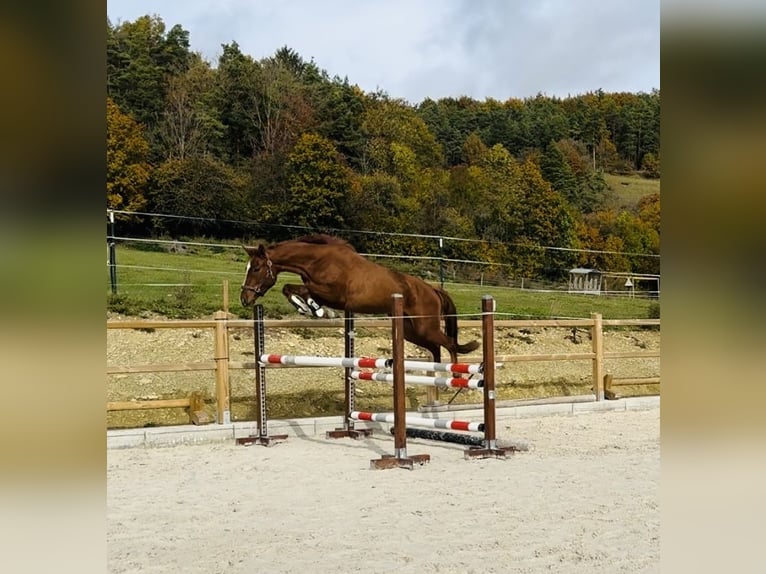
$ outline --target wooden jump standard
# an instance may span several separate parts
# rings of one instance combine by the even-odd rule
[[[426,454],[408,455],[406,440],[405,415],[406,411],[404,377],[405,379],[404,354],[404,315],[403,297],[400,293],[392,294],[392,347],[393,363],[392,368],[394,380],[393,391],[393,398],[395,419],[394,428],[394,455],[384,455],[379,459],[370,460],[370,469],[402,468],[413,469],[415,463],[422,465],[430,461],[430,455]],[[347,424],[351,419],[349,411],[346,415]],[[327,436],[332,436],[330,431]]]

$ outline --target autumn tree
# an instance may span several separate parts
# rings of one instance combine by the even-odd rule
[[[145,187],[152,171],[148,161],[149,145],[144,136],[143,127],[129,116],[122,112],[111,98],[107,97],[106,105],[107,125],[107,178],[106,182],[107,204],[108,208],[132,211],[141,211],[146,204]]]
[[[390,98],[384,94],[380,94],[370,100],[365,110],[362,128],[366,140],[363,170],[370,171],[380,170],[390,173],[394,166],[394,154],[396,147],[391,144],[397,144],[401,150],[404,145],[412,151],[418,168],[441,167],[443,163],[443,156],[441,147],[422,119],[403,101]]]
[[[575,259],[573,253],[569,250],[578,246],[574,220],[566,200],[545,181],[537,165],[529,159],[519,166],[518,195],[514,208],[514,218],[518,225],[515,231],[514,243],[518,244],[518,249],[514,249],[512,258],[520,272],[527,276],[535,276],[542,273],[550,277],[558,277],[571,266]]]
[[[651,228],[659,235],[660,231],[660,193],[654,193],[642,197],[637,204],[636,208],[639,219]]]
[[[196,56],[188,70],[170,78],[168,84],[165,107],[158,131],[159,138],[163,145],[166,159],[184,159],[190,156],[208,153],[221,157],[225,128],[212,96],[215,83],[214,72],[207,63]]]
[[[463,158],[465,164],[472,165],[479,165],[484,159],[489,151],[487,146],[476,132],[472,132],[466,139],[463,145]]]
[[[646,175],[646,177],[655,179],[660,177],[660,159],[650,152],[647,152],[644,156],[642,161],[641,168],[642,172]]]
[[[248,213],[245,199],[249,181],[246,175],[210,156],[192,156],[181,159],[167,160],[155,169],[149,198],[152,212],[184,216],[191,219],[163,219],[158,222],[158,230],[175,235],[207,235],[221,237],[237,236],[241,231],[232,221],[247,219]]]
[[[280,58],[269,58],[262,61],[259,69],[254,78],[255,82],[250,108],[247,112],[253,125],[254,148],[269,154],[281,153],[291,148],[301,134],[315,127],[314,111],[309,100],[307,91],[295,75],[292,65],[285,64]]]
[[[270,206],[270,219],[274,221],[287,222],[291,224],[316,229],[339,228],[343,226],[346,201],[352,184],[351,172],[344,163],[342,157],[330,141],[318,135],[307,133],[302,135],[288,156],[287,168],[288,172],[287,181],[289,197],[285,203]]]
[[[660,246],[659,223],[659,194],[654,194],[641,200],[635,210],[623,210],[607,209],[585,216],[586,230],[582,238],[584,245],[595,252],[587,255],[587,265],[595,268],[612,271],[647,273],[659,273],[659,254]]]
[[[537,160],[544,177],[549,181],[555,190],[561,193],[574,208],[583,214],[593,212],[603,207],[613,200],[613,195],[604,179],[602,171],[593,169],[587,158],[586,145],[569,139],[564,139],[555,143],[551,142]],[[529,156],[534,158],[535,154]]]
[[[161,17],[145,15],[132,22],[125,22],[113,25],[107,20],[107,94],[119,105],[121,110],[143,125],[154,156],[159,157],[162,152],[155,145],[155,131],[165,108],[165,98],[168,87],[168,79],[183,73],[188,67],[191,57],[189,49],[189,33],[179,25],[175,25],[168,31]]]

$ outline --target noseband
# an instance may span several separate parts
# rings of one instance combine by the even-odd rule
[[[263,293],[261,290],[261,284],[259,283],[256,287],[252,287],[247,285],[243,283],[240,290],[252,292],[257,295],[262,295]],[[274,278],[274,275],[272,267],[272,261],[267,257],[267,274],[269,278]]]
[[[260,284],[256,287],[251,287],[247,285],[243,284],[241,287],[241,290],[246,291],[250,291],[258,295],[262,294],[260,288]]]

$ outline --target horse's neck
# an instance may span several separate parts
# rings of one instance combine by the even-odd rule
[[[291,244],[277,244],[269,250],[268,254],[273,264],[277,266],[279,271],[285,271],[295,273],[299,275],[304,276],[309,273],[308,266],[316,257],[314,253],[313,245],[305,244],[300,249]]]

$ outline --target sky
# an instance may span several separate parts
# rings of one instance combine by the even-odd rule
[[[113,25],[147,15],[158,15],[169,29],[178,23],[189,32],[191,49],[216,66],[222,44],[238,43],[242,52],[258,60],[272,55],[283,45],[293,49],[305,60],[312,60],[332,77],[339,76],[369,93],[380,90],[416,105],[424,99],[467,96],[476,100],[533,97],[539,93],[563,98],[600,90],[607,92],[648,92],[660,88],[660,0],[207,0],[107,0],[107,15]]]

